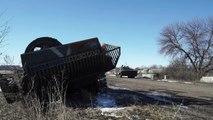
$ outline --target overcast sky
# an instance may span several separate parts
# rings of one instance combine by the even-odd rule
[[[29,43],[38,37],[47,36],[55,38],[62,42],[63,44],[89,38],[98,37],[101,44],[102,43],[106,43],[121,46],[122,54],[118,64],[118,66],[124,64],[132,67],[149,66],[154,64],[167,66],[169,62],[169,58],[159,54],[159,47],[156,40],[159,38],[159,34],[163,27],[176,22],[182,21],[186,22],[196,18],[207,18],[213,16],[213,0],[0,0],[0,12],[5,11],[0,21],[0,24],[9,20],[10,32],[5,39],[5,46],[0,49],[3,53],[14,57],[16,64],[20,64],[20,54],[22,54]]]

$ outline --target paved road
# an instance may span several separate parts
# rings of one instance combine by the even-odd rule
[[[141,92],[145,92],[149,91],[150,92],[155,91],[160,92],[167,93],[178,96],[184,96],[196,98],[211,101],[209,102],[213,102],[213,84],[195,83],[189,84],[185,84],[182,82],[174,83],[158,81],[154,80],[144,79],[136,79],[122,78],[118,78],[111,76],[107,76],[109,86],[110,85],[118,86],[124,88],[128,88],[132,90]]]

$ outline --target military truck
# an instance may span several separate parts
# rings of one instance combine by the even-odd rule
[[[79,41],[62,45],[57,39],[49,37],[42,37],[34,40],[27,46],[25,52],[21,56],[23,70],[24,70],[22,79],[19,81],[21,81],[19,90],[12,92],[17,92],[24,96],[32,93],[36,94],[41,101],[48,101],[49,94],[54,92],[56,90],[62,91],[66,96],[82,90],[87,90],[91,92],[96,93],[100,91],[106,91],[107,85],[105,76],[105,72],[115,68],[117,63],[120,56],[120,47],[112,45],[106,44],[100,44],[98,38],[93,38]],[[4,82],[4,86],[8,86],[3,88],[2,88],[5,95],[9,92],[8,88],[12,88],[15,86],[8,84],[11,82]],[[0,83],[1,87],[3,85],[1,81]],[[10,103],[12,101],[7,101]]]
[[[122,78],[123,76],[127,76],[129,78],[135,78],[137,75],[137,70],[135,70],[131,68],[128,66],[126,66],[122,65],[121,67],[116,69],[116,76]]]

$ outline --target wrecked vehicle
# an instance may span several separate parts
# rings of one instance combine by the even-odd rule
[[[120,47],[107,44],[100,45],[98,38],[93,38],[79,41],[62,45],[58,40],[53,38],[47,37],[42,37],[36,39],[29,44],[23,54],[21,54],[22,66],[24,71],[23,74],[23,78],[21,79],[20,90],[15,91],[22,95],[23,96],[33,92],[38,96],[40,100],[48,100],[49,94],[57,90],[62,91],[62,93],[68,95],[73,93],[77,91],[81,91],[83,89],[96,93],[100,91],[105,91],[107,87],[105,72],[115,68],[117,63],[120,56]],[[5,96],[7,100],[12,96],[7,96],[7,92],[12,92],[4,88],[6,87],[10,88],[14,87],[14,85],[10,85],[10,82],[4,82],[4,86],[3,91]],[[11,103],[13,99],[17,99],[13,96],[7,103]],[[0,82],[1,87],[3,86],[2,82]],[[2,81],[2,77],[0,81]]]

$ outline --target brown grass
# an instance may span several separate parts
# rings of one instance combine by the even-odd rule
[[[114,116],[108,115],[104,113],[105,114],[102,113],[100,108],[68,108],[64,106],[60,100],[58,101],[51,102],[49,105],[49,110],[44,114],[42,110],[41,106],[38,100],[34,99],[29,102],[32,105],[24,105],[20,102],[18,102],[11,104],[7,104],[3,96],[1,96],[0,99],[0,118],[3,120],[86,120],[90,119],[99,120],[113,119],[118,120],[132,120],[139,119],[144,120],[148,119],[155,120],[172,120],[177,118],[172,114],[166,114],[165,109],[155,105],[137,106],[133,105],[121,110],[113,112],[117,116]]]
[[[16,102],[12,104],[8,104],[5,99],[0,92],[0,116],[1,120],[86,120],[90,119],[97,120],[106,120],[110,119],[115,120],[167,120],[172,120],[178,118],[176,117],[177,111],[176,111],[172,114],[168,114],[164,111],[166,110],[160,106],[156,105],[132,105],[121,110],[115,111],[112,113],[103,113],[100,108],[69,108],[64,105],[63,97],[63,93],[61,92],[59,88],[53,88],[56,93],[52,93],[48,95],[52,97],[51,98],[48,104],[48,109],[47,109],[43,107],[41,102],[35,97],[32,98],[31,96],[25,96],[22,101]],[[110,115],[108,114],[113,114],[117,116]],[[55,97],[53,96],[56,95]]]

